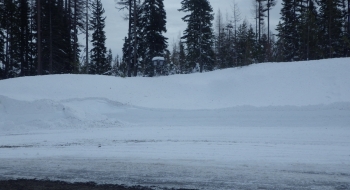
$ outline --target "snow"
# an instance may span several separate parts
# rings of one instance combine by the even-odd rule
[[[163,57],[155,57],[151,59],[153,60],[151,61],[159,60],[164,61],[166,59]]]
[[[307,62],[275,63],[256,64],[246,67],[220,70],[208,73],[150,78],[120,78],[105,76],[75,75],[60,75],[25,77],[0,81],[0,179],[23,178],[53,179],[69,181],[94,181],[98,183],[113,183],[164,187],[210,189],[323,189],[350,188],[350,89],[350,58],[341,58]]]

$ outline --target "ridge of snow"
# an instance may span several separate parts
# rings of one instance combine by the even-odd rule
[[[270,63],[256,64],[245,67],[213,71],[213,72],[150,78],[137,77],[133,78],[120,78],[107,76],[77,75],[56,75],[27,77],[4,80],[0,81],[0,95],[6,96],[13,99],[31,101],[46,99],[58,101],[79,98],[93,98],[98,97],[128,105],[151,108],[176,109],[215,109],[239,106],[253,106],[257,107],[272,106],[302,106],[334,103],[339,102],[350,102],[350,58],[339,58],[315,61],[284,63]]]

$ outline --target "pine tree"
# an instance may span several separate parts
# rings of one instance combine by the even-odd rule
[[[43,70],[42,53],[42,35],[41,33],[42,29],[41,25],[42,21],[42,11],[41,0],[37,0],[36,8],[36,12],[37,18],[33,20],[36,21],[36,30],[37,34],[36,38],[37,48],[37,75],[41,75],[43,74]]]
[[[174,74],[178,74],[179,72],[179,48],[177,44],[178,43],[173,43],[173,47],[171,55],[171,63],[173,64],[174,68],[173,67],[174,73]]]
[[[5,47],[4,60],[3,64],[4,64],[3,78],[9,78],[18,77],[21,71],[20,64],[20,56],[21,56],[19,51],[20,47],[20,33],[21,35],[20,26],[20,15],[17,2],[13,1],[4,1],[4,8],[2,13],[3,23],[2,22],[4,33],[4,38],[3,36]]]
[[[255,39],[256,34],[255,34],[252,26],[250,25],[248,28],[247,34],[246,37],[246,42],[245,46],[246,48],[245,52],[244,61],[245,65],[248,65],[253,63],[257,63],[258,56],[257,53],[257,47],[256,49],[257,42]]]
[[[84,73],[88,73],[89,68],[89,15],[90,0],[85,0],[85,61],[84,65],[85,65]]]
[[[256,14],[257,18],[256,17],[258,24],[258,32],[257,30],[258,41],[260,41],[262,33],[263,33],[262,28],[263,23],[264,25],[264,18],[266,17],[265,13],[268,9],[267,6],[272,4],[267,3],[266,5],[264,2],[269,0],[256,0],[257,8],[257,16]]]
[[[19,35],[20,39],[20,44],[19,51],[20,57],[21,71],[20,75],[22,76],[26,76],[30,75],[29,61],[30,49],[30,36],[29,15],[30,12],[29,7],[27,0],[19,0],[19,18],[20,24],[19,22],[20,28],[20,33]]]
[[[260,63],[266,62],[268,61],[269,53],[269,45],[268,38],[266,34],[263,34],[260,40],[260,41],[257,42],[256,50],[257,52],[257,62]]]
[[[221,11],[219,8],[216,18],[216,33],[215,46],[216,62],[216,66],[217,64],[219,68],[226,68],[226,64],[225,64],[223,59],[224,55],[224,48],[225,38],[224,25]]]
[[[347,33],[350,39],[350,0],[346,0],[348,1],[348,10],[347,8],[348,12],[347,10],[348,17],[347,20],[348,18],[347,23]]]
[[[256,33],[255,35],[252,25],[248,26],[248,23],[245,19],[242,24],[238,27],[237,34],[237,65],[240,66],[245,66],[257,62],[257,48]]]
[[[268,32],[267,38],[268,36],[268,43],[270,43],[270,11],[272,8],[273,7],[276,5],[276,0],[267,0],[266,4],[267,18],[268,22],[268,26],[267,30]]]
[[[86,12],[85,14],[86,8],[86,4],[85,0],[72,0],[72,6],[73,12],[71,20],[72,20],[72,31],[71,36],[72,34],[73,56],[72,62],[73,66],[73,72],[77,74],[79,67],[79,59],[80,51],[78,41],[78,31],[80,31],[84,32],[86,29],[85,25],[86,19]]]
[[[318,12],[317,12],[314,0],[309,0],[303,3],[306,4],[301,7],[301,10],[299,26],[297,28],[299,31],[300,35],[300,48],[298,51],[299,57],[300,55],[300,60],[312,60],[321,58],[322,53],[319,45],[320,41],[320,34],[319,25],[321,25],[318,20]]]
[[[231,24],[231,22],[227,24],[226,25],[225,29],[226,31],[226,35],[225,33],[226,38],[224,42],[224,53],[225,51],[224,58],[224,62],[225,62],[227,67],[235,67],[237,63],[236,64],[237,58],[237,31],[233,28],[235,28],[233,22]]]
[[[125,64],[126,68],[126,73],[125,77],[126,76],[131,77],[131,63],[133,63],[132,54],[130,53],[131,51],[132,46],[128,37],[125,37],[124,40],[124,42],[122,50],[123,54],[122,59],[122,64]],[[129,75],[130,73],[130,76]]]
[[[106,74],[110,75],[112,74],[112,73],[111,69],[112,71],[113,59],[112,51],[113,50],[109,49],[106,57],[106,61],[108,66],[107,72],[108,71],[110,72]]]
[[[182,0],[181,4],[182,8],[178,11],[189,12],[189,14],[182,18],[184,22],[187,22],[187,27],[182,38],[186,44],[186,56],[187,60],[186,67],[186,73],[192,72],[198,63],[200,72],[214,70],[214,58],[213,43],[212,20],[214,19],[213,15],[213,11],[211,6],[208,0]]]
[[[35,7],[36,7],[36,2],[33,0],[31,0],[29,6],[29,41],[28,64],[28,74],[29,76],[33,76],[37,74],[37,68],[38,64],[37,61],[38,55],[37,46],[37,42],[35,41],[37,38],[37,36],[35,32],[37,30],[36,21],[37,19]]]
[[[282,50],[280,52],[283,58],[282,62],[283,61],[291,61],[296,58],[297,54],[296,53],[298,49],[298,33],[296,29],[298,16],[296,14],[295,0],[283,0],[282,2],[281,17],[281,21],[277,27],[278,35],[278,43],[281,49]]]
[[[321,45],[323,48],[323,52],[324,58],[329,58],[338,57],[342,56],[341,48],[343,32],[342,29],[343,23],[343,19],[342,10],[340,9],[341,5],[341,0],[319,0],[318,3],[320,7],[319,11],[320,17],[320,22],[322,23],[321,28],[321,38],[322,40]]]
[[[91,29],[93,30],[92,38],[92,42],[91,40],[93,46],[90,52],[91,52],[91,61],[90,72],[88,73],[95,74],[102,74],[106,72],[110,69],[110,65],[108,65],[106,55],[107,51],[105,45],[106,38],[104,30],[106,17],[102,17],[105,11],[103,7],[102,6],[101,0],[94,0],[92,4],[92,17],[90,21],[91,25]]]
[[[140,53],[141,55],[143,50],[140,44],[140,27],[139,25],[140,21],[141,5],[140,0],[118,0],[117,3],[119,6],[119,10],[128,9],[128,16],[127,20],[129,21],[128,34],[128,35],[124,43],[123,54],[124,55],[123,59],[127,65],[128,69],[128,77],[137,76],[140,65],[139,63]]]
[[[121,64],[119,65],[118,70],[119,76],[124,77],[129,77],[128,75],[130,70],[128,69],[130,69],[129,64],[130,66],[130,61],[133,59],[130,57],[128,57],[132,55],[129,53],[129,49],[130,45],[128,39],[127,41],[127,37],[125,37],[123,47],[122,49],[123,53]]]
[[[231,23],[226,27],[230,28],[232,25],[233,35],[232,40],[229,40],[230,50],[232,51],[232,55],[234,56],[230,57],[233,59],[232,66],[237,66],[237,30],[239,23],[242,19],[241,17],[241,13],[239,8],[237,4],[234,0],[232,7],[232,23]],[[231,39],[230,35],[229,36]]]
[[[179,68],[180,72],[178,73],[183,74],[185,74],[186,73],[185,69],[186,65],[186,59],[185,48],[183,42],[182,43],[180,39],[179,44]]]
[[[166,13],[164,7],[163,0],[145,0],[141,7],[141,14],[140,23],[141,33],[141,37],[140,42],[142,39],[141,45],[143,50],[141,55],[143,63],[145,64],[145,71],[144,75],[153,77],[155,75],[154,70],[155,70],[154,66],[152,62],[152,58],[157,56],[164,57],[166,52],[167,44],[167,38],[162,34],[166,32]],[[161,69],[164,70],[164,68]]]
[[[74,60],[71,27],[71,9],[68,9],[68,0],[66,4],[61,0],[53,0],[49,1],[37,1],[34,5],[32,0],[30,5],[31,9],[29,18],[30,24],[30,34],[29,44],[30,48],[29,65],[30,75],[34,75],[33,70],[37,69],[39,74],[52,74],[73,73],[77,72],[77,65]],[[40,10],[38,7],[40,2]],[[39,10],[41,14],[38,14]],[[38,30],[39,26],[41,30]]]
[[[350,57],[350,0],[343,0],[343,4],[344,24],[344,30],[343,41],[344,57]]]

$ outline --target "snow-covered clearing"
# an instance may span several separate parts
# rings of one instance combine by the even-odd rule
[[[121,78],[102,76],[74,75],[57,75],[20,78],[0,81],[0,179],[33,178],[72,181],[94,181],[98,183],[111,183],[165,187],[211,189],[350,189],[350,58],[304,62],[259,64],[241,68],[229,69],[207,73],[151,78]]]

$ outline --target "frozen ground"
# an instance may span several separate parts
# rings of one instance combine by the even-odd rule
[[[0,179],[29,178],[60,180],[71,182],[92,181],[103,183],[183,188],[212,189],[350,189],[350,59],[333,59],[320,61],[289,63],[269,63],[208,73],[154,78],[132,78],[125,79],[101,76],[62,75],[20,78],[0,81]]]

